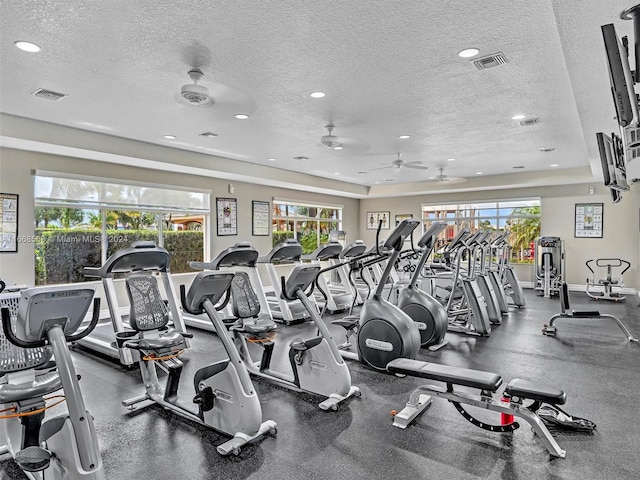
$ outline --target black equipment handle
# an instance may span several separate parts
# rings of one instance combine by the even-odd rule
[[[3,292],[6,286],[6,283],[0,279],[0,293],[2,293],[2,290]]]
[[[286,294],[286,283],[285,278],[286,277],[282,276],[280,277],[281,281],[281,294],[283,298],[289,301],[293,301],[299,299],[296,297],[291,297]],[[311,295],[314,289],[314,282],[310,282],[308,289],[305,293],[303,290],[303,294],[308,297]],[[296,290],[301,290],[301,288],[299,288],[295,290],[298,291]],[[317,275],[316,277],[316,282],[317,280]],[[321,291],[322,293],[322,289],[320,289]]]

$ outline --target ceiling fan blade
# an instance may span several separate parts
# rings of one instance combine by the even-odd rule
[[[386,166],[384,167],[380,167],[372,169],[371,169],[368,171],[382,170],[382,169],[395,168],[394,166]]]
[[[419,165],[423,163],[422,161],[413,161],[409,162],[404,162],[404,164],[408,166],[411,165]]]
[[[428,168],[428,167],[416,165],[409,164],[405,164],[406,167],[408,168],[422,170],[427,170]]]

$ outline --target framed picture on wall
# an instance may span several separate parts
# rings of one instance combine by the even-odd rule
[[[237,235],[237,200],[234,198],[216,198],[217,236]]]
[[[385,229],[385,230],[390,228],[390,211],[374,211],[372,212],[366,212],[366,228],[370,230],[377,230],[379,221],[382,221],[382,225],[381,229]]]
[[[18,240],[17,236],[18,230],[18,195],[14,194],[0,193],[0,253],[9,252],[17,252]]]
[[[252,202],[252,236],[269,236],[270,224],[269,220],[270,214],[270,203],[265,201],[253,201]]]
[[[603,238],[603,203],[579,203],[575,205],[575,229],[574,236],[577,238]]]
[[[408,219],[413,219],[413,214],[399,214],[395,215],[395,226],[398,226],[403,220]]]

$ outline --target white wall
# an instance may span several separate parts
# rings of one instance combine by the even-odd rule
[[[227,193],[229,181],[200,176],[173,173],[54,155],[2,148],[0,152],[0,192],[19,194],[19,236],[33,236],[34,214],[33,170],[41,170],[130,181],[211,190],[211,196],[210,249],[213,256],[219,251],[240,241],[248,241],[263,254],[272,248],[271,236],[252,236],[252,200],[270,201],[275,197],[304,201],[344,205],[343,228],[355,237],[358,227],[359,200],[335,196],[239,182],[234,182],[234,194]],[[0,253],[0,276],[10,284],[34,285],[34,245],[30,243],[20,243],[17,253]],[[238,236],[216,236],[215,203],[216,196],[238,198]]]
[[[445,204],[468,201],[496,200],[533,197],[541,197],[541,235],[559,236],[564,240],[566,253],[566,280],[569,284],[584,285],[587,277],[586,260],[594,258],[621,258],[631,262],[632,266],[624,278],[626,287],[637,289],[640,285],[640,274],[639,195],[636,187],[623,195],[623,200],[617,204],[612,203],[608,190],[604,186],[595,184],[595,195],[589,195],[589,185],[574,185],[446,194],[420,195],[392,198],[366,199],[360,201],[360,238],[368,245],[373,245],[375,241],[375,230],[367,230],[365,220],[367,211],[391,211],[391,228],[395,224],[393,220],[395,215],[409,213],[416,219],[421,219],[421,203],[441,203]],[[604,203],[604,227],[602,239],[582,238],[574,238],[574,211],[576,203]],[[386,237],[388,230],[380,233],[382,238]],[[529,278],[521,278],[522,281],[533,281]]]

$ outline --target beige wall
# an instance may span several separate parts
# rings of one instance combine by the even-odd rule
[[[19,235],[33,235],[33,169],[83,175],[212,190],[211,210],[215,212],[215,196],[238,198],[238,236],[221,237],[215,236],[215,221],[211,222],[210,246],[212,254],[236,242],[249,240],[261,252],[267,252],[271,247],[271,237],[255,237],[251,235],[251,200],[270,200],[274,197],[344,205],[343,228],[348,232],[350,241],[360,238],[371,246],[375,240],[375,231],[366,229],[365,216],[367,211],[391,211],[391,226],[395,215],[409,213],[420,219],[422,203],[446,203],[531,197],[542,197],[542,235],[556,235],[564,239],[567,258],[566,280],[571,284],[583,285],[588,274],[584,262],[589,258],[620,257],[632,262],[632,268],[625,276],[625,286],[633,288],[640,286],[639,195],[635,190],[625,193],[623,201],[613,205],[606,187],[596,185],[595,195],[588,195],[588,185],[579,185],[428,195],[359,200],[336,196],[238,182],[234,182],[235,194],[229,194],[227,188],[230,181],[195,175],[179,174],[67,157],[0,148],[0,192],[20,194]],[[34,284],[34,257],[32,244],[20,244],[18,253],[0,253],[0,276],[11,283]],[[582,202],[604,202],[604,237],[600,239],[573,238],[573,219],[575,203]]]
[[[210,223],[210,248],[213,255],[220,250],[240,241],[249,241],[262,253],[266,253],[271,247],[271,237],[252,236],[251,200],[271,201],[273,197],[304,201],[335,204],[344,206],[343,228],[350,232],[357,232],[358,224],[359,200],[341,197],[232,181],[235,190],[233,194],[228,193],[229,181],[201,176],[173,173],[74,158],[9,149],[0,149],[0,193],[19,193],[19,235],[33,235],[34,215],[33,170],[41,170],[114,179],[211,190],[211,211],[215,212],[215,196],[238,198],[238,236],[216,236],[215,217]],[[20,243],[17,253],[0,253],[0,276],[11,284],[21,284],[34,285],[34,245],[29,243]]]
[[[640,286],[639,256],[640,252],[639,229],[639,196],[635,189],[623,195],[623,200],[617,204],[612,203],[608,190],[603,185],[595,185],[595,195],[589,195],[588,184],[552,187],[470,192],[451,194],[420,195],[394,198],[364,199],[360,201],[360,238],[368,245],[375,243],[375,231],[366,229],[365,219],[367,211],[390,211],[392,222],[395,215],[409,213],[416,218],[421,218],[421,203],[452,203],[464,201],[498,200],[516,198],[540,197],[542,217],[540,234],[558,236],[564,240],[566,255],[566,281],[573,285],[585,285],[588,271],[585,265],[587,259],[613,257],[622,258],[632,263],[632,268],[624,275],[625,286],[636,289]],[[574,215],[575,203],[604,203],[604,227],[602,239],[574,238]],[[521,278],[522,281],[532,281],[528,278]]]

